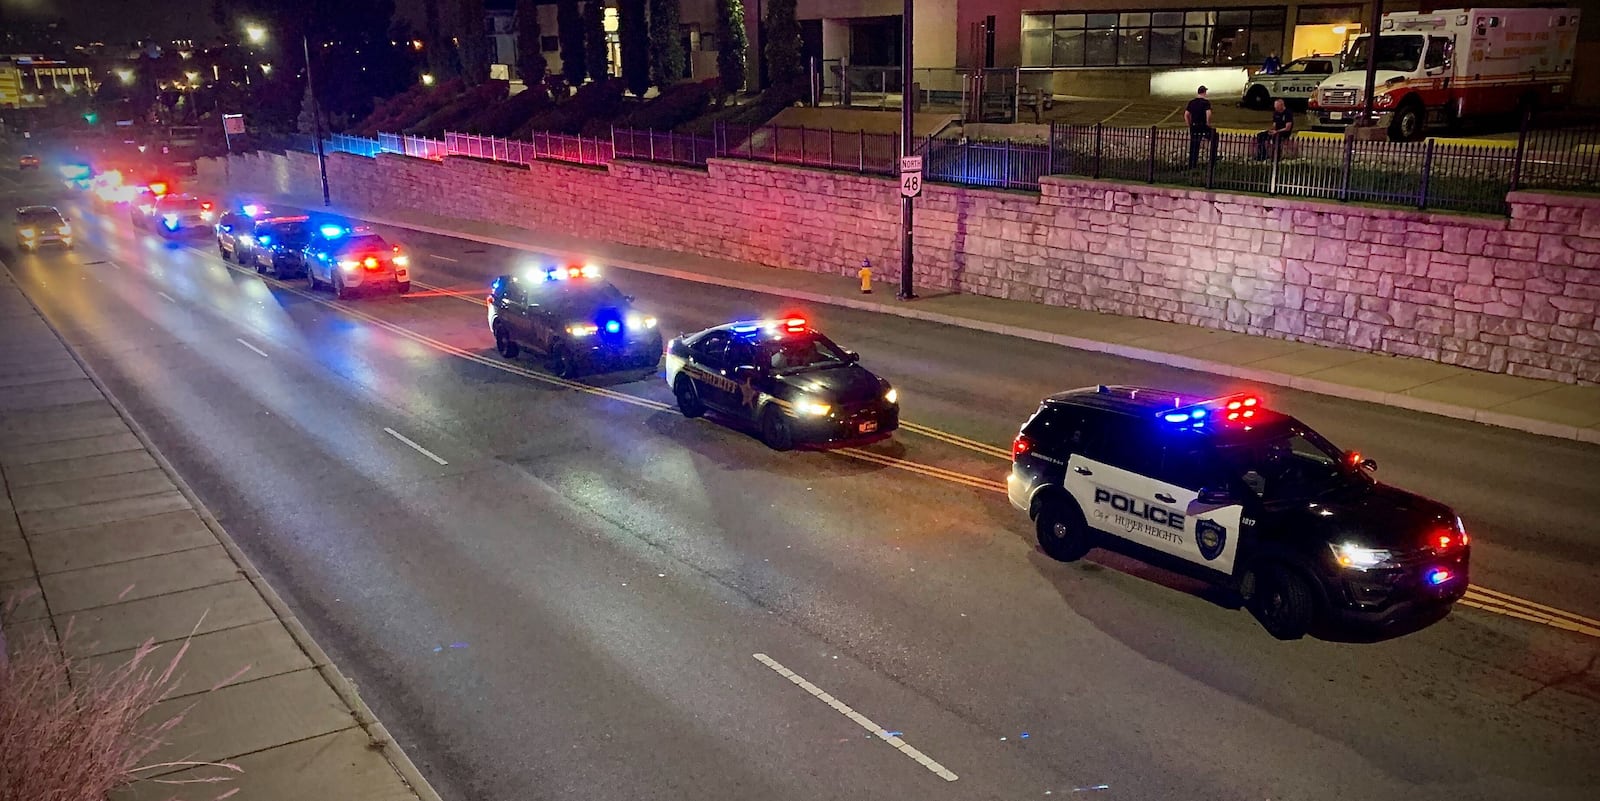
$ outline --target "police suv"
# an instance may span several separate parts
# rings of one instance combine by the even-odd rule
[[[821,443],[883,437],[898,428],[898,393],[888,382],[860,366],[857,353],[843,348],[809,326],[803,318],[791,317],[777,320],[728,323],[674,339],[667,345],[665,377],[685,417],[698,417],[710,409],[759,427],[763,441],[774,450],[788,450],[797,442]]]
[[[1470,547],[1461,521],[1448,506],[1373,480],[1374,462],[1340,449],[1297,419],[1268,409],[1252,394],[1194,401],[1165,390],[1123,386],[1099,386],[1060,393],[1046,399],[1016,437],[1008,486],[1010,501],[1033,518],[1041,548],[1054,558],[1074,561],[1099,544],[1235,589],[1271,635],[1293,640],[1323,621],[1380,626],[1404,619],[1442,617],[1467,588]]]
[[[1257,73],[1251,77],[1245,89],[1242,100],[1243,105],[1250,108],[1265,109],[1270,108],[1274,100],[1283,99],[1289,107],[1305,108],[1312,94],[1320,84],[1337,71],[1339,56],[1312,56],[1291,61],[1276,73]]]
[[[654,372],[661,359],[663,345],[656,318],[633,309],[632,299],[601,278],[597,266],[587,265],[538,270],[518,276],[504,275],[495,278],[487,302],[487,320],[498,352],[507,359],[515,358],[525,348],[543,355],[551,371],[566,379],[588,372],[639,369]]]

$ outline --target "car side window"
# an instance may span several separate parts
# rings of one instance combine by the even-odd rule
[[[1143,475],[1153,475],[1159,471],[1161,450],[1159,443],[1155,442],[1146,422],[1121,414],[1096,413],[1086,424],[1086,442],[1085,453],[1091,458],[1125,470]]]
[[[508,281],[505,286],[503,297],[509,303],[516,305],[526,305],[527,301],[527,294],[522,286],[515,282]]]
[[[1084,411],[1079,409],[1056,405],[1045,405],[1025,427],[1024,433],[1047,451],[1047,455],[1063,459],[1071,453],[1082,452],[1087,439]]]
[[[1211,488],[1219,489],[1226,488],[1230,483],[1229,471],[1216,457],[1212,451],[1192,443],[1176,443],[1164,449],[1159,470],[1155,477],[1164,482],[1195,491]]]
[[[756,358],[756,349],[746,342],[730,341],[726,351],[725,364],[726,369],[732,369],[742,366],[758,366]]]
[[[696,359],[709,367],[720,368],[725,364],[725,352],[729,337],[721,332],[714,332],[704,337],[695,344],[694,349]]]

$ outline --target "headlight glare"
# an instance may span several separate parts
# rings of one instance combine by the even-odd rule
[[[1392,555],[1389,550],[1369,548],[1350,543],[1335,544],[1330,543],[1330,547],[1339,565],[1343,567],[1364,570],[1388,566],[1391,564]]]
[[[813,401],[803,401],[796,404],[797,410],[806,415],[819,417],[828,415],[831,410],[831,406]]]
[[[887,403],[894,404],[898,402],[898,393],[896,389],[890,387],[884,395],[884,399]]]

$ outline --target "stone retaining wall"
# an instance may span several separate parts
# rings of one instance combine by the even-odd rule
[[[1600,383],[1600,198],[1520,193],[1511,196],[1511,218],[1483,218],[1047,177],[1039,194],[927,185],[917,211],[916,250],[919,286],[1194,324],[1232,331],[1429,359],[1496,372],[1573,382]],[[732,160],[713,160],[705,171],[623,161],[597,168],[551,163],[526,168],[459,158],[435,162],[384,154],[375,159],[332,153],[327,163],[335,203],[374,210],[401,207],[453,217],[566,232],[738,261],[851,276],[865,258],[884,268],[898,264],[898,184],[886,179]],[[321,193],[314,156],[294,153],[233,157],[229,177],[237,186],[304,195]]]

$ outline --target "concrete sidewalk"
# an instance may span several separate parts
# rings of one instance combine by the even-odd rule
[[[1329,395],[1590,443],[1600,443],[1600,386],[1583,386],[1486,372],[1420,359],[1361,352],[1146,319],[972,295],[932,294],[910,303],[895,300],[896,285],[878,282],[872,295],[860,294],[853,264],[836,265],[839,274],[823,274],[712,259],[666,250],[629,246],[568,234],[448,218],[406,210],[360,211],[336,207],[332,210],[377,224],[461,238],[563,258],[603,261],[607,266],[979,330]],[[307,208],[321,207],[320,198],[254,196]],[[898,265],[873,265],[877,276],[892,276]],[[482,286],[448,288],[481,291]]]
[[[0,471],[6,492],[0,496],[0,601],[20,599],[2,622],[10,648],[42,632],[76,662],[115,667],[147,640],[162,644],[149,663],[164,666],[184,639],[194,633],[171,696],[152,715],[169,717],[188,709],[169,741],[147,759],[147,765],[177,760],[232,763],[243,770],[224,783],[187,786],[144,781],[119,794],[118,799],[212,798],[235,788],[234,799],[434,800],[438,797],[288,609],[127,416],[34,309],[4,267],[0,265]],[[170,781],[220,773],[212,768],[154,775]]]

